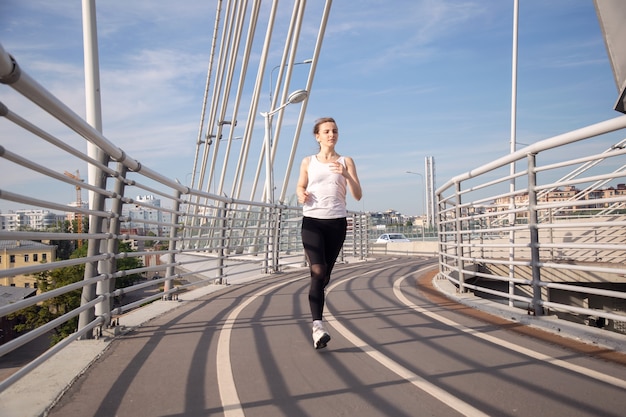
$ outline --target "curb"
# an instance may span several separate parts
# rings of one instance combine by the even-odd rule
[[[533,316],[519,310],[519,309],[475,296],[473,293],[459,294],[456,287],[446,279],[440,279],[436,274],[432,282],[437,290],[448,298],[470,307],[501,318],[555,334],[587,344],[600,347],[622,353],[626,353],[626,335],[621,334],[579,324],[560,319],[555,315],[541,316]]]

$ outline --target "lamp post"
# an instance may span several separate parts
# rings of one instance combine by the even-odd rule
[[[269,94],[270,104],[272,101],[272,93],[273,87],[272,89],[273,74],[275,70],[281,67],[282,66],[281,65],[277,65],[270,70],[269,89]],[[311,64],[314,60],[310,58],[304,60],[300,62],[297,62],[292,64],[293,66],[307,64]],[[284,64],[283,66],[287,66],[290,64]]]
[[[288,96],[287,101],[275,109],[267,112],[263,112],[259,113],[265,118],[265,132],[264,141],[265,153],[266,175],[266,202],[272,204],[274,203],[273,192],[273,167],[271,159],[271,145],[272,141],[271,134],[271,119],[273,115],[288,105],[301,102],[308,97],[308,90],[301,89],[293,92]]]
[[[519,0],[513,0],[513,39],[512,56],[511,109],[510,152],[515,153],[516,144],[517,97],[518,41]],[[509,293],[509,306],[514,306],[512,297],[515,292],[515,284],[513,280],[515,273],[515,266],[513,262],[515,259],[515,231],[512,227],[516,221],[515,206],[515,192],[516,188],[515,171],[515,162],[511,162],[509,171],[511,179],[509,186],[510,198],[509,207],[510,211],[509,218],[509,245]],[[534,305],[535,313],[541,307]]]
[[[421,178],[422,182],[423,184],[424,182],[424,178],[422,174],[417,172],[410,171],[406,171],[407,174],[409,174],[417,175]],[[422,197],[422,213],[424,210],[424,200]]]
[[[274,202],[273,167],[271,156],[272,136],[272,131],[271,122],[272,116],[290,104],[303,102],[308,96],[308,90],[301,89],[293,92],[288,96],[287,101],[276,108],[267,112],[259,113],[264,117],[265,127],[264,143],[265,151],[266,178],[265,195],[266,202],[273,206]],[[268,220],[268,251],[272,257],[272,272],[278,272],[277,245],[275,243],[277,240],[276,227],[273,227],[272,222]],[[271,214],[273,207],[267,208]]]

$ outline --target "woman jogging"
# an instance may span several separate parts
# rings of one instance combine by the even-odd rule
[[[331,337],[324,327],[322,318],[325,299],[324,291],[330,279],[331,272],[344,242],[347,228],[346,187],[357,201],[361,199],[362,192],[354,161],[349,157],[339,155],[335,149],[339,136],[336,121],[331,118],[323,118],[316,121],[313,132],[320,148],[319,153],[304,158],[301,164],[297,190],[298,201],[303,204],[302,241],[310,269],[311,279],[308,297],[313,321],[312,332],[313,344],[316,349],[325,348]]]

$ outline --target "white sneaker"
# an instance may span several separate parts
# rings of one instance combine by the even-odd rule
[[[331,338],[327,331],[325,329],[323,325],[319,322],[315,322],[312,331],[313,345],[315,349],[321,349],[326,347]]]

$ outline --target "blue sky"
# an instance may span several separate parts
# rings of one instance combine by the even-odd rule
[[[422,211],[423,187],[420,178],[405,171],[423,172],[425,156],[435,157],[437,184],[508,153],[510,145],[511,64],[513,0],[370,0],[358,1],[335,0],[307,109],[307,123],[301,137],[297,160],[316,151],[310,129],[316,117],[335,116],[340,128],[339,153],[354,157],[365,194],[361,202],[348,201],[350,209],[372,211],[393,209],[412,215]],[[188,179],[192,167],[215,10],[214,2],[200,1],[173,2],[140,0],[128,2],[97,1],[104,135],[138,160],[172,178]],[[517,141],[527,144],[620,115],[613,110],[617,91],[592,0],[520,0]],[[0,42],[27,72],[81,115],[85,115],[80,1],[52,2],[45,0],[3,0],[0,4]],[[26,178],[12,175],[8,162],[0,160],[1,188],[15,191],[29,185]],[[16,136],[7,134],[7,121],[0,120],[0,140],[6,148],[19,150],[25,144]],[[6,86],[0,86],[0,99],[19,111],[21,103],[13,104],[14,93]],[[51,160],[50,166],[60,171],[76,169]],[[0,201],[0,210],[20,208]],[[73,201],[71,190],[60,203]]]

